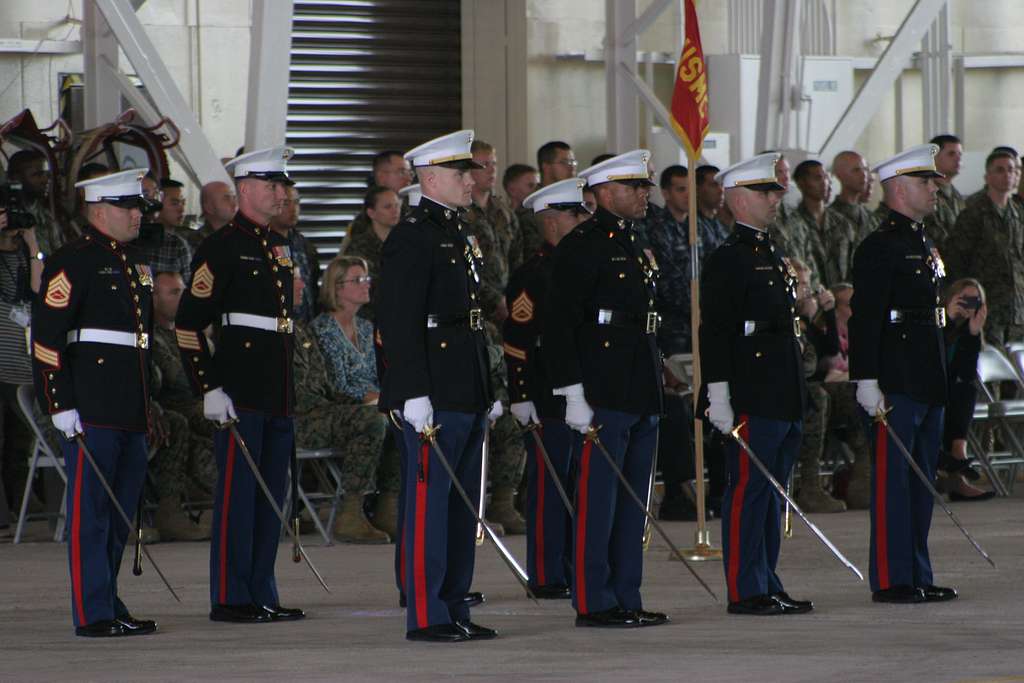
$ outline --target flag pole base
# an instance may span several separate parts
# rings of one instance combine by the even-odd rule
[[[706,529],[702,530],[698,529],[695,533],[695,542],[693,547],[681,549],[681,552],[688,561],[704,561],[721,560],[723,557],[722,549],[711,546],[710,531]],[[673,553],[668,559],[678,561]]]

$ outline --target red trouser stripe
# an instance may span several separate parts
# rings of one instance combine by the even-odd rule
[[[227,580],[228,574],[228,538],[229,518],[235,451],[236,445],[233,431],[229,436],[228,449],[226,459],[222,508],[219,545],[219,603],[226,604],[228,600]]]
[[[85,456],[82,448],[79,445],[75,477],[72,513],[73,519],[71,533],[71,557],[74,606],[77,614],[80,626],[88,624],[86,620],[82,590],[81,530],[81,502],[82,482]]]
[[[735,602],[743,599],[738,589],[738,578],[741,556],[742,528],[741,523],[745,491],[749,478],[749,459],[742,448],[738,448],[738,462],[739,474],[738,481],[734,490],[731,503],[729,536],[730,540],[730,554],[727,578],[730,600]],[[738,419],[741,423],[745,423],[741,430],[740,436],[749,444],[749,416],[741,415]]]
[[[414,563],[415,603],[418,628],[425,628],[429,626],[427,606],[425,562],[425,542],[427,507],[429,451],[429,443],[423,443],[421,450],[421,462],[422,474],[417,481],[414,547]]]
[[[879,423],[876,430],[875,507],[876,549],[876,558],[877,576],[880,590],[890,589],[890,582],[888,562],[887,495],[887,465],[888,435],[884,424]]]
[[[585,564],[586,534],[588,507],[588,490],[592,441],[586,440],[581,454],[578,491],[577,496],[575,562],[577,610],[578,614],[587,614]]]
[[[535,557],[538,585],[546,585],[546,575],[544,557],[544,529],[545,481],[546,471],[542,456],[539,448],[535,448],[535,454],[537,473],[537,496],[535,514]]]

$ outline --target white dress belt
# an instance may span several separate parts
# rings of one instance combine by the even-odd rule
[[[68,344],[79,342],[92,343],[100,343],[139,348],[149,348],[149,334],[94,328],[83,328],[67,332],[66,339]]]
[[[293,321],[289,318],[281,318],[236,312],[223,313],[221,319],[222,324],[228,326],[240,326],[253,328],[267,331],[291,334],[293,331]]]

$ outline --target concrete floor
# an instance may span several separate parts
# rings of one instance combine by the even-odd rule
[[[487,679],[510,680],[647,680],[833,682],[872,681],[1024,681],[1024,594],[1019,583],[1024,569],[1024,496],[952,508],[996,561],[994,571],[974,551],[941,511],[936,511],[931,548],[937,583],[959,587],[962,599],[946,604],[895,606],[871,604],[867,585],[860,583],[799,525],[795,538],[784,543],[780,573],[794,597],[814,599],[817,609],[809,615],[767,618],[730,616],[710,599],[656,539],[646,557],[645,606],[670,613],[672,625],[639,630],[611,631],[573,628],[573,612],[567,603],[529,603],[490,547],[479,549],[474,588],[487,592],[488,602],[473,612],[475,621],[500,629],[501,639],[444,646],[404,641],[405,620],[392,583],[392,547],[317,546],[310,535],[308,552],[334,591],[326,595],[303,566],[294,564],[283,546],[277,570],[283,603],[306,608],[310,617],[303,622],[259,625],[218,625],[207,620],[207,544],[162,544],[150,549],[184,600],[176,605],[151,569],[136,580],[125,566],[122,594],[135,615],[158,619],[161,630],[154,636],[109,641],[75,638],[71,629],[65,546],[44,541],[0,546],[0,680],[194,680],[198,679],[383,680]],[[816,524],[867,574],[868,520],[866,511],[815,517]],[[723,600],[725,591],[721,562],[698,564],[698,571]],[[665,525],[680,546],[692,542],[694,524],[676,523]],[[517,557],[525,558],[524,537],[513,537],[508,544]],[[40,525],[32,533],[41,540],[45,533]],[[710,526],[717,543],[720,524]]]

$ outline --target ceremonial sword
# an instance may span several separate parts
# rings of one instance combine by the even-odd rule
[[[81,433],[77,433],[74,437],[80,449],[92,468],[96,476],[122,520],[129,529],[128,538],[138,533],[136,527],[126,513],[89,450]],[[140,543],[138,546],[148,559],[170,593],[180,603],[180,599],[151,555],[146,545]]]
[[[863,582],[863,576],[860,570],[841,553],[838,549],[813,522],[811,522],[783,487],[753,451],[747,442],[738,433],[745,423],[741,423],[727,433],[740,445],[749,458],[766,478],[775,490],[779,493],[794,512],[798,515],[811,531],[832,553],[840,562],[854,573]]]
[[[560,477],[553,464],[544,446],[540,435],[541,425],[531,421],[525,428],[532,436],[546,468],[559,495],[569,515],[570,519],[574,518],[574,508],[561,482]]]
[[[481,451],[481,465],[480,490],[477,511],[477,517],[482,520],[484,518],[488,476],[489,449],[490,435],[490,425],[488,424],[485,429]],[[484,526],[482,522],[478,522],[475,539],[477,547],[483,544],[485,537]]]

